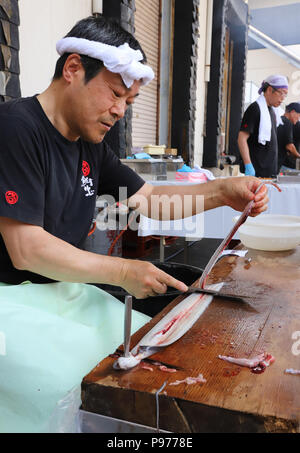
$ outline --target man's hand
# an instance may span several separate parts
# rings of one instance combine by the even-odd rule
[[[255,201],[250,215],[254,217],[267,210],[267,204],[269,200],[266,186],[263,186],[255,196],[255,192],[263,181],[257,178],[249,176],[250,177],[225,178],[227,179],[222,180],[222,193],[223,203],[238,211],[243,211],[249,202],[254,199]]]
[[[184,283],[177,280],[168,274],[158,268],[151,263],[144,261],[125,259],[121,275],[121,279],[120,286],[124,288],[128,293],[139,299],[147,298],[148,297],[166,293],[168,286],[173,287],[180,291],[186,291],[188,288]]]

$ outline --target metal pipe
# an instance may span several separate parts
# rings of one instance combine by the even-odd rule
[[[103,0],[92,0],[92,14],[103,14]]]
[[[266,48],[270,49],[273,52],[277,54],[282,58],[286,60],[291,64],[297,68],[300,68],[300,58],[293,52],[287,49],[276,41],[271,38],[262,32],[251,25],[249,25],[249,36],[262,45]]]
[[[132,314],[132,296],[128,294],[125,298],[125,307],[124,328],[124,357],[129,357],[130,347],[131,326]]]
[[[165,242],[165,238],[164,236],[160,236],[160,263],[163,263],[164,261],[164,250]]]
[[[211,58],[211,56],[212,36],[213,20],[213,0],[207,0],[206,22],[206,40],[205,61],[205,81],[208,82],[210,81]]]

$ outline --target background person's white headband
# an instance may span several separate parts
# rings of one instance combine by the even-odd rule
[[[142,80],[142,85],[145,85],[151,82],[154,77],[154,73],[151,67],[139,62],[144,58],[140,50],[134,50],[126,43],[118,47],[113,46],[102,43],[81,38],[71,37],[67,37],[58,41],[56,45],[56,49],[59,55],[63,55],[65,53],[76,53],[88,56],[102,61],[105,67],[111,72],[120,74],[126,87],[130,88],[133,84],[135,80]]]
[[[261,94],[267,84],[276,89],[288,89],[288,81],[286,77],[281,75],[275,74],[277,75],[272,75],[268,77],[264,80],[263,81],[259,90],[258,91],[259,94]]]

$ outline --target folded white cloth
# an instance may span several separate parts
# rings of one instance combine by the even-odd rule
[[[281,117],[284,115],[285,111],[280,106],[278,107],[273,107],[274,113],[275,111],[276,121],[276,126],[283,125],[283,122]]]
[[[60,56],[66,53],[76,53],[89,56],[96,59],[103,61],[105,67],[111,72],[120,74],[127,88],[131,87],[135,80],[142,80],[142,85],[148,84],[154,77],[154,73],[151,67],[139,62],[144,58],[140,50],[134,50],[126,43],[118,47],[113,46],[102,43],[81,38],[71,37],[67,37],[58,41],[56,45],[56,49]]]
[[[260,110],[260,122],[259,127],[258,142],[263,145],[264,145],[271,140],[271,130],[272,126],[270,114],[266,100],[264,94],[262,93],[258,98],[256,101],[259,106]]]
[[[198,170],[197,171],[205,174],[208,180],[214,180],[215,178],[212,172],[209,170],[201,168],[198,164],[194,165],[194,169]]]

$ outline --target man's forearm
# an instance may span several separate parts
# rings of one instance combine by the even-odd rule
[[[181,185],[173,185],[151,186],[147,184],[141,191],[129,200],[129,206],[137,209],[142,214],[148,217],[159,220],[173,220],[180,219],[184,217],[188,217],[220,206],[224,203],[223,198],[223,180],[216,180],[201,184]]]
[[[248,202],[256,198],[256,202],[253,207],[252,215],[257,215],[265,210],[266,194],[266,188],[261,195],[263,202],[258,200],[261,197],[254,195],[261,182],[258,178],[248,177],[239,177],[221,178],[201,184],[179,186],[181,185],[156,186],[152,186],[146,183],[139,191],[139,192],[130,198],[128,203],[131,207],[135,208],[142,214],[148,217],[156,219],[173,220],[172,214],[177,216],[174,218],[182,218],[182,214],[186,217],[211,209],[225,205],[229,206],[238,211],[243,211]],[[186,202],[189,206],[189,209],[184,209]],[[163,210],[170,205],[170,209]],[[167,202],[163,205],[162,200]],[[176,194],[179,197],[175,198]],[[177,217],[178,213],[180,217]]]
[[[111,257],[100,255],[79,249],[64,241],[50,234],[41,228],[36,226],[28,225],[22,225],[15,237],[14,244],[10,244],[11,239],[8,235],[5,242],[15,267],[20,270],[25,270],[39,274],[54,280],[71,282],[88,283],[105,283],[115,285],[120,285],[122,278],[122,271],[125,260],[117,257]],[[17,241],[20,245],[16,246]]]
[[[290,154],[291,154],[296,158],[300,158],[300,155],[297,150],[294,144],[291,143],[291,144],[286,145],[286,148]]]
[[[249,149],[248,142],[247,142],[249,135],[243,132],[240,132],[238,138],[238,145],[239,149],[243,162],[245,165],[251,163],[251,161]]]
[[[222,198],[222,180],[215,180],[200,184],[182,185],[176,187],[176,194],[174,194],[174,186],[154,186],[153,195],[156,207],[159,200],[166,196],[171,200],[174,200],[173,206],[172,219],[176,219],[197,214],[204,211],[222,206],[223,203]],[[165,215],[163,209],[163,203],[160,203],[159,208],[159,216],[161,219]]]
[[[122,287],[129,293],[138,298],[144,298],[159,293],[164,293],[169,285],[181,291],[187,291],[186,285],[161,270],[149,262],[126,259],[101,255],[81,250],[51,235],[40,227],[19,222],[12,219],[0,217],[0,231],[13,264],[16,269],[30,271],[58,281],[82,283],[103,283]]]

